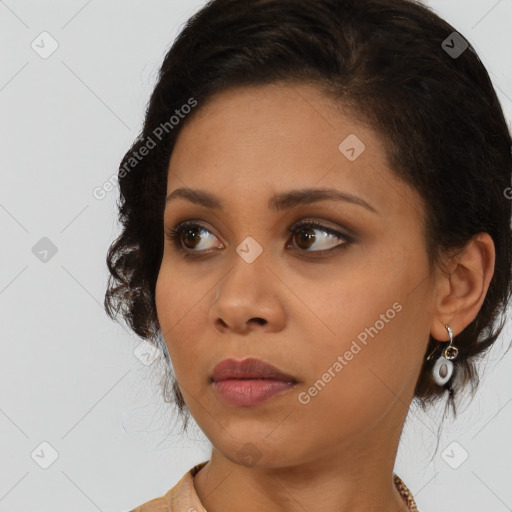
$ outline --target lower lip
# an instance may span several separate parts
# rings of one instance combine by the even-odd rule
[[[277,395],[283,394],[295,386],[297,382],[293,382],[265,379],[229,379],[221,381],[214,381],[212,384],[215,391],[224,401],[232,405],[239,406],[253,406],[267,401]]]

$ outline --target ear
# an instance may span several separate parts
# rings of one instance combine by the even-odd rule
[[[434,339],[441,341],[449,341],[449,335],[445,325],[451,327],[454,337],[464,330],[476,317],[486,296],[490,281],[494,273],[495,257],[495,247],[491,237],[488,233],[479,233],[472,238],[461,251],[454,256],[445,258],[443,269],[438,269],[436,278],[435,301],[434,313],[430,333]]]

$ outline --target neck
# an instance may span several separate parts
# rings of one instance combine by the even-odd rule
[[[386,441],[375,447],[375,443],[355,444],[337,451],[331,450],[329,454],[322,454],[314,459],[298,464],[277,465],[264,457],[253,467],[248,467],[224,457],[217,449],[213,448],[211,460],[194,476],[194,486],[203,506],[210,512],[237,512],[242,509],[246,512],[301,512],[321,508],[323,512],[359,512],[363,510],[385,510],[389,512],[407,512],[408,508],[393,480],[393,469],[401,427],[390,440],[389,431],[385,437]]]

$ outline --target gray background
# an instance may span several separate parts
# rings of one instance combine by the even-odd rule
[[[113,323],[101,308],[107,279],[105,260],[107,248],[118,233],[115,204],[117,187],[99,201],[92,192],[115,175],[121,158],[140,129],[145,107],[163,57],[185,20],[205,1],[68,0],[64,1],[0,0],[0,227],[2,238],[0,269],[1,360],[0,379],[0,512],[124,511],[167,492],[192,465],[208,459],[210,445],[195,425],[188,437],[178,436],[159,393],[155,363],[149,364],[143,343],[123,326]],[[512,422],[512,354],[502,356],[511,334],[508,328],[480,367],[484,373],[477,396],[455,422],[446,421],[436,457],[431,461],[441,409],[425,414],[410,410],[395,468],[412,491],[422,512],[500,512],[512,509],[512,442],[509,435]],[[512,112],[512,0],[438,0],[427,2],[472,42],[489,71],[509,120]],[[53,44],[59,44],[55,52],[46,57]]]

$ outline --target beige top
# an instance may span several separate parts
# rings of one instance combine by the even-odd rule
[[[164,495],[149,501],[130,511],[131,512],[207,512],[201,503],[195,489],[193,481],[193,476],[209,461],[205,461],[198,464],[185,473],[179,482]],[[394,473],[394,482],[409,508],[410,512],[419,512],[416,506],[413,496],[409,490],[398,476]]]

